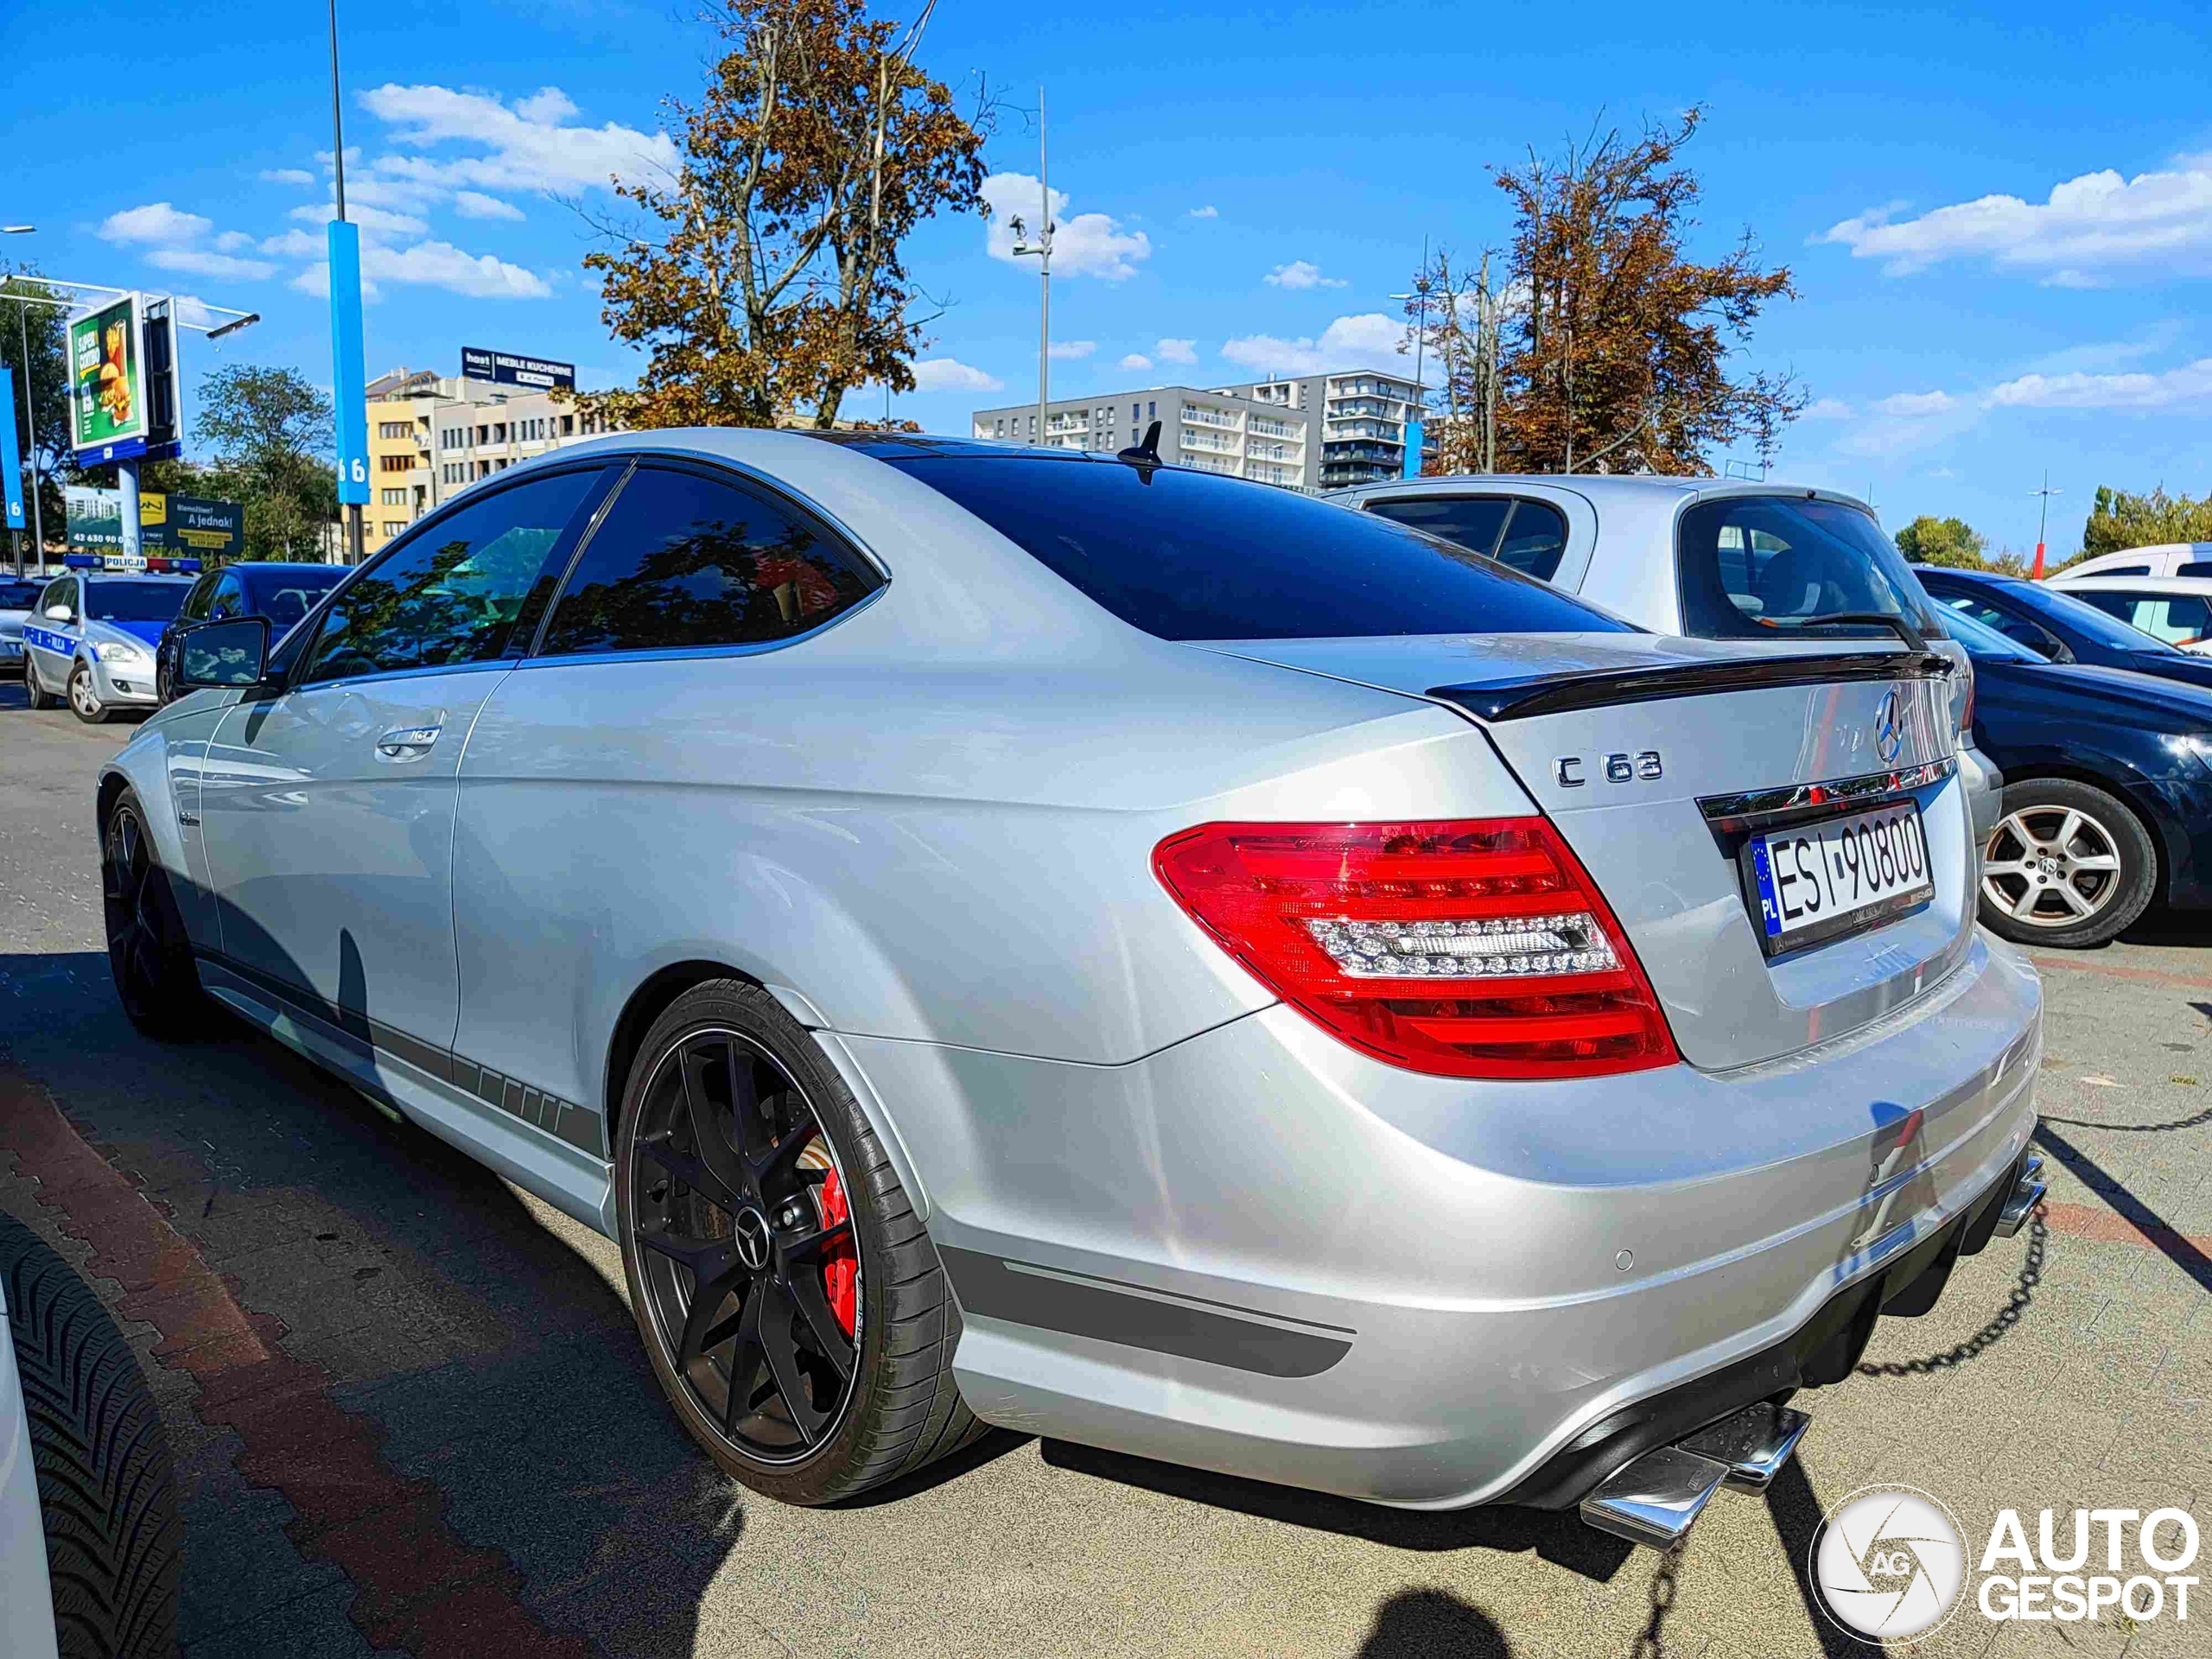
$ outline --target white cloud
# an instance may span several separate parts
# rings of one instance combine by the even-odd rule
[[[1121,359],[1117,365],[1118,369],[1128,372],[1144,372],[1151,370],[1154,366],[1151,359],[1141,353],[1131,353]]]
[[[524,213],[512,204],[499,199],[472,190],[461,190],[456,193],[454,200],[455,211],[462,217],[470,219],[519,221],[524,218]]]
[[[1398,346],[1408,332],[1407,324],[1380,314],[1372,313],[1341,317],[1332,322],[1318,340],[1307,337],[1287,339],[1262,334],[1230,339],[1222,347],[1222,357],[1264,373],[1306,374],[1357,367],[1395,367]]]
[[[1160,361],[1173,364],[1195,364],[1198,360],[1195,339],[1162,338],[1156,342],[1155,354]]]
[[[1096,350],[1096,342],[1090,340],[1054,340],[1049,345],[1048,355],[1054,359],[1077,360],[1089,358]]]
[[[1153,247],[1143,232],[1127,231],[1113,218],[1099,212],[1068,217],[1068,194],[1057,189],[1051,194],[1055,276],[1091,276],[1118,282],[1136,275],[1136,263],[1148,257]],[[1015,262],[1013,218],[1021,218],[1028,238],[1038,236],[1043,205],[1040,181],[1033,175],[999,172],[986,178],[980,188],[990,210],[986,246],[991,257]]]
[[[1004,384],[984,371],[949,358],[918,360],[912,365],[917,390],[924,391],[1000,391]]]
[[[1961,401],[1949,393],[1939,390],[1927,392],[1893,394],[1877,402],[1872,407],[1877,413],[1884,416],[1908,418],[1920,418],[1946,413],[1959,407]]]
[[[1831,397],[1823,397],[1811,404],[1804,411],[1802,418],[1814,420],[1849,419],[1854,411],[1847,402]]]
[[[193,243],[205,237],[213,228],[212,221],[200,215],[180,211],[165,200],[111,213],[101,224],[97,233],[104,239],[120,244]]]
[[[2164,372],[2031,374],[1999,385],[1987,397],[1988,406],[2054,410],[2142,410],[2212,402],[2212,358],[2206,358]]]
[[[315,181],[315,175],[305,169],[294,168],[263,169],[258,175],[262,181],[302,186],[311,185]]]
[[[1908,275],[1953,258],[1986,257],[1999,269],[2041,275],[2046,284],[2070,287],[2098,286],[2133,268],[2152,266],[2161,274],[2212,275],[2212,156],[2196,156],[2128,180],[2111,168],[2088,173],[2056,185],[2040,204],[2007,194],[1991,194],[1898,221],[1904,203],[1891,203],[1842,221],[1809,240],[1847,245],[1854,257],[1881,258],[1886,276]]]
[[[205,249],[168,248],[151,250],[145,257],[149,264],[164,270],[200,275],[219,279],[251,280],[265,278],[274,274],[276,267],[268,262]]]
[[[425,220],[411,214],[394,212],[352,197],[350,191],[347,207],[347,219],[359,226],[365,239],[380,237],[401,238],[424,234],[429,227]],[[301,223],[321,226],[335,218],[335,205],[327,202],[321,205],[305,205],[291,209],[288,216]]]
[[[1956,477],[1955,472],[1949,467],[1934,468],[1926,475],[1932,480],[1950,480]]]
[[[1263,279],[1269,284],[1290,289],[1308,289],[1317,288],[1341,288],[1348,285],[1344,280],[1324,276],[1318,266],[1308,261],[1298,260],[1274,268]]]
[[[1217,207],[1210,204],[1192,208],[1186,213],[1186,217],[1195,219],[1218,219],[1219,214]]]
[[[397,130],[392,140],[403,147],[423,151],[447,143],[480,146],[486,153],[441,161],[426,156],[379,156],[372,165],[378,174],[438,187],[550,190],[607,188],[613,178],[628,181],[673,173],[677,164],[677,147],[665,133],[650,134],[610,122],[596,128],[569,123],[578,108],[560,89],[550,87],[509,105],[495,95],[429,85],[402,86],[393,82],[361,93],[359,102],[373,114]]]

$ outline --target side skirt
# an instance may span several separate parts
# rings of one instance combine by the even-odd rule
[[[611,1166],[595,1148],[601,1138],[598,1116],[376,1023],[349,1017],[347,1024],[369,1027],[365,1037],[218,957],[195,952],[201,984],[210,995],[306,1059],[340,1077],[581,1223],[613,1238],[615,1235]]]

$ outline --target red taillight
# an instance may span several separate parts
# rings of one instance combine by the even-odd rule
[[[1620,1072],[1672,1064],[1678,1057],[1663,1013],[1617,919],[1549,821],[1533,817],[1403,823],[1211,823],[1170,837],[1154,849],[1154,868],[1171,894],[1249,970],[1336,1037],[1395,1065],[1433,1074],[1489,1077],[1554,1077]]]

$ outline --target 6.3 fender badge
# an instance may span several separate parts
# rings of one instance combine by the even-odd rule
[[[1626,753],[1611,753],[1603,757],[1603,773],[1608,783],[1623,784],[1635,779],[1656,780],[1664,776],[1662,756],[1656,750],[1645,750],[1631,755]],[[1554,775],[1559,785],[1568,788],[1581,787],[1591,780],[1584,773],[1585,758],[1579,756],[1561,756],[1554,761]]]

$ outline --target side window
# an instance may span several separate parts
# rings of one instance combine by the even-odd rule
[[[194,622],[207,619],[211,595],[219,578],[215,573],[210,572],[200,576],[188,593],[179,611],[178,620],[181,622]]]
[[[1450,497],[1424,495],[1368,503],[1366,510],[1378,516],[1435,535],[1484,556],[1495,556],[1500,536],[1515,505],[1510,498],[1472,496]]]
[[[1967,615],[2047,658],[2056,656],[2060,641],[2045,628],[2031,620],[1977,597],[1955,597],[1942,601],[1946,608]]]
[[[2176,576],[2199,578],[2212,577],[2212,562],[2203,561],[2191,561],[2180,563],[2173,573]]]
[[[322,615],[302,683],[408,669],[452,665],[499,658],[505,651],[535,588],[555,579],[547,562],[602,474],[596,468],[543,477],[473,501],[404,543],[349,582],[339,603]]]
[[[41,619],[45,619],[48,612],[57,606],[67,607],[73,618],[77,614],[76,582],[73,577],[56,578],[49,584],[39,600],[37,607]]]
[[[2136,626],[2176,645],[2196,644],[2212,632],[2212,609],[2202,597],[2177,595],[2139,601],[2135,620]]]
[[[1548,581],[1558,569],[1566,546],[1567,527],[1563,515],[1548,503],[1524,499],[1517,500],[1496,556],[1502,562],[1538,580]]]
[[[2063,591],[2130,626],[2138,626],[2136,601],[2131,595],[2118,592],[2069,588]]]
[[[209,620],[223,620],[245,614],[247,609],[240,584],[235,576],[226,575],[219,580],[207,613]]]
[[[769,643],[813,629],[852,606],[880,584],[877,575],[813,522],[725,480],[675,467],[640,467],[626,482],[591,537],[556,604],[542,649],[548,655]]]

